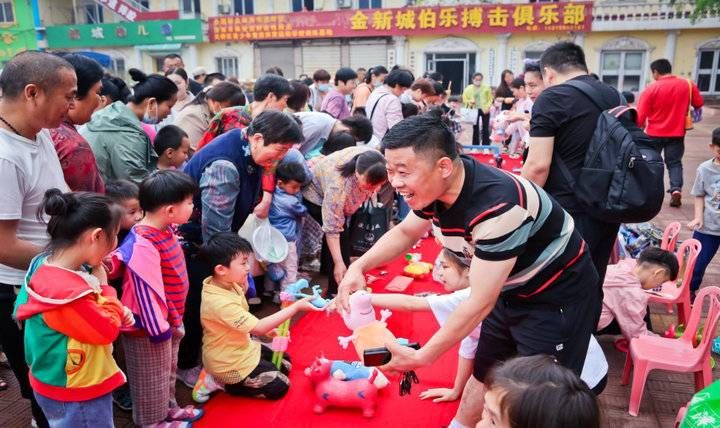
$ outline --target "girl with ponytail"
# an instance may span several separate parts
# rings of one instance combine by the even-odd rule
[[[50,217],[46,227],[51,239],[46,251],[33,259],[15,306],[15,319],[25,322],[25,335],[26,361],[30,370],[30,379],[36,399],[47,418],[50,426],[83,426],[112,427],[113,423],[111,392],[127,381],[112,357],[112,344],[120,332],[120,328],[135,325],[132,313],[119,302],[113,288],[107,285],[107,275],[101,261],[118,244],[116,239],[123,211],[107,197],[93,193],[63,193],[57,189],[50,189],[45,194],[41,210]]]
[[[138,183],[156,168],[157,156],[153,148],[151,140],[144,130],[142,125],[155,125],[167,117],[177,99],[178,87],[169,78],[155,74],[147,75],[135,68],[129,70],[130,75],[137,83],[133,88],[127,104],[117,101],[96,113],[82,134],[90,144],[95,155],[98,167],[105,182],[118,179],[127,179]]]

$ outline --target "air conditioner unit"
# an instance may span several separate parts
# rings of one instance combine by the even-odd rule
[[[230,4],[224,3],[226,4],[218,4],[218,13],[221,15],[228,15],[232,13],[232,7]]]
[[[352,8],[352,6],[353,0],[336,0],[338,9],[345,9]]]

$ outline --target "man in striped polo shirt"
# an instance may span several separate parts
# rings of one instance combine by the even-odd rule
[[[383,140],[390,182],[414,211],[404,221],[384,235],[372,249],[350,266],[340,286],[338,304],[347,311],[348,292],[365,286],[364,272],[390,261],[407,251],[431,226],[444,247],[472,259],[470,270],[471,293],[469,299],[459,305],[440,330],[419,351],[393,344],[387,345],[394,356],[386,368],[403,371],[430,364],[482,322],[473,375],[466,386],[461,407],[451,426],[473,426],[481,418],[484,391],[482,383],[488,370],[496,363],[517,355],[549,354],[579,375],[582,369],[590,337],[598,319],[601,303],[597,274],[584,242],[574,227],[573,218],[539,187],[527,180],[459,155],[453,135],[438,116],[431,114],[406,119],[390,130]]]

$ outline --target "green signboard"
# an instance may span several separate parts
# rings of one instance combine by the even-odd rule
[[[23,51],[37,49],[36,33],[34,28],[31,10],[29,6],[29,2],[23,1],[14,1],[12,10],[14,19],[14,23],[3,23],[0,27],[0,63],[3,63],[11,58],[16,54]]]
[[[114,23],[110,24],[91,24],[56,26],[47,26],[46,33],[49,48],[74,48],[112,46],[129,46],[174,43],[199,43],[203,41],[201,19],[191,19],[189,20],[150,21]]]

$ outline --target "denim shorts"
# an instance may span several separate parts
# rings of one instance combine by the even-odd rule
[[[113,427],[113,418],[112,397],[111,393],[102,396],[94,399],[85,401],[69,402],[59,401],[43,396],[35,391],[35,397],[42,410],[46,417],[51,428],[100,428]]]

